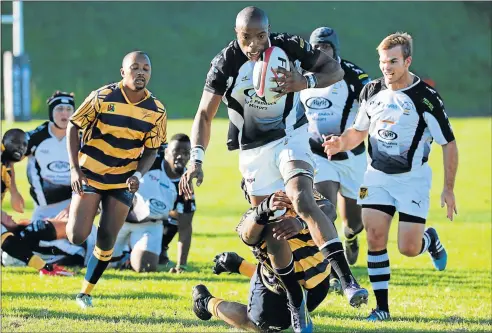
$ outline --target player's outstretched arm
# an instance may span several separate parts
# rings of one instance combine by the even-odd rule
[[[458,213],[457,211],[456,200],[454,194],[454,188],[458,165],[458,150],[456,140],[454,140],[442,146],[443,151],[444,175],[444,186],[443,191],[441,195],[441,207],[447,206],[447,218],[453,221],[453,215]]]
[[[191,198],[193,194],[193,179],[197,179],[197,186],[200,186],[204,177],[202,167],[204,160],[205,151],[209,144],[211,133],[212,121],[218,110],[222,97],[221,95],[215,94],[204,89],[200,102],[192,127],[191,140],[191,151],[190,166],[186,173],[181,177],[179,185],[179,193],[187,198]]]
[[[364,140],[367,135],[368,131],[366,130],[360,131],[354,128],[349,128],[340,136],[323,136],[324,140],[323,144],[324,150],[328,157],[329,157],[343,151],[347,151],[352,149],[358,146]]]

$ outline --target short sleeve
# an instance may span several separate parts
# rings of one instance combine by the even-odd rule
[[[366,84],[362,90],[359,99],[359,108],[352,127],[357,130],[360,131],[365,131],[369,129],[370,124],[370,120],[368,115],[366,106],[367,104],[367,93],[368,87]]]
[[[306,70],[312,69],[315,65],[317,61],[320,54],[320,51],[313,48],[312,45],[301,37],[296,35],[283,34],[279,34],[275,36],[274,35],[272,44],[276,46],[277,45],[283,49],[290,57],[301,62],[301,67]]]
[[[151,131],[146,134],[144,141],[144,145],[146,148],[155,149],[159,148],[162,144],[167,144],[167,114],[164,109],[160,118],[156,122],[155,126],[151,130]]]
[[[211,62],[209,70],[207,74],[204,90],[212,93],[218,95],[224,95],[227,89],[227,82],[229,77],[227,67],[228,69],[228,62],[226,57],[227,49],[224,50],[216,56],[214,58]]]
[[[70,118],[70,121],[76,126],[81,129],[85,129],[89,125],[97,118],[97,114],[100,109],[100,105],[98,97],[98,91],[93,91],[84,101],[74,113]]]
[[[444,108],[444,104],[442,100],[438,94],[433,89],[434,94],[428,98],[423,98],[422,102],[424,107],[427,110],[423,113],[423,117],[432,136],[436,143],[440,145],[444,145],[455,140],[454,134],[452,129],[447,115]]]

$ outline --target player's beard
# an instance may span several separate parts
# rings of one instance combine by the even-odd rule
[[[20,153],[16,154],[16,151],[13,152],[13,151],[6,150],[2,152],[2,160],[6,159],[4,160],[11,162],[18,162],[22,159],[23,155]],[[20,155],[20,157],[16,157],[15,155]]]

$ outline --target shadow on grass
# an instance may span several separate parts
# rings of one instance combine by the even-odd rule
[[[111,315],[91,314],[89,309],[83,312],[59,311],[55,311],[47,309],[37,309],[21,307],[16,309],[16,315],[10,317],[15,318],[22,318],[26,320],[39,319],[59,319],[82,320],[88,320],[92,321],[97,320],[101,320],[107,323],[112,323],[117,324],[121,322],[130,322],[133,324],[168,325],[178,324],[187,327],[191,327],[196,325],[209,326],[216,326],[220,322],[214,321],[207,322],[198,320],[178,318],[180,317],[165,317],[161,315],[153,314],[152,316],[132,315],[125,313],[121,315]]]
[[[455,325],[466,324],[470,325],[474,324],[483,325],[492,325],[492,319],[480,318],[464,318],[459,316],[455,316],[436,318],[431,318],[419,316],[409,317],[411,316],[392,316],[392,322],[408,322],[409,324],[416,323],[443,324],[451,324]],[[326,309],[314,310],[313,315],[318,315],[324,317],[336,319],[349,320],[365,320],[365,317],[360,317],[356,315],[352,315],[338,312],[334,313]],[[385,332],[388,328],[383,328]],[[400,327],[397,331],[401,331]],[[369,314],[369,310],[367,314]]]
[[[144,299],[156,299],[160,300],[169,299],[185,298],[178,295],[171,294],[167,293],[153,292],[131,292],[125,291],[124,293],[118,294],[104,293],[106,294],[101,295],[101,298],[114,300],[131,299],[139,300]],[[76,293],[46,292],[22,292],[2,291],[2,298],[10,297],[15,298],[31,298],[36,299],[45,298],[66,299],[75,300]]]

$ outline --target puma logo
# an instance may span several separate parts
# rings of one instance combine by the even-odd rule
[[[421,201],[417,202],[414,200],[410,201],[415,204],[420,208],[420,205]]]

